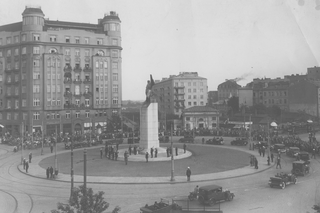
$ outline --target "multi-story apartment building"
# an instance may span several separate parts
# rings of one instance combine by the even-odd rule
[[[158,108],[161,113],[181,115],[183,109],[188,108],[194,106],[205,106],[207,103],[207,79],[199,76],[197,72],[182,72],[178,75],[172,75],[168,78],[164,78],[160,81],[156,81],[156,83],[153,87],[153,90],[156,95],[156,97],[158,104]]]
[[[22,22],[0,26],[0,116],[1,124],[5,126],[5,131],[13,133],[21,133],[22,125],[27,132],[43,130],[48,134],[55,132],[82,132],[94,126],[100,128],[106,125],[107,117],[114,113],[119,113],[121,109],[122,92],[121,51],[121,41],[120,20],[117,14],[113,11],[106,15],[95,24],[80,23],[48,20],[40,8],[26,7],[22,14]]]
[[[218,85],[218,100],[225,100],[229,98],[232,96],[238,97],[238,89],[242,87],[234,80],[226,80],[226,81]]]

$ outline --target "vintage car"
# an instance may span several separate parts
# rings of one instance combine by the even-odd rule
[[[268,146],[268,142],[264,141],[259,142],[261,141],[258,142],[252,146],[254,146],[254,148],[258,149],[263,147],[267,148]]]
[[[184,136],[184,138],[180,138],[179,141],[181,143],[194,143],[194,137],[192,136]]]
[[[308,173],[309,173],[310,168],[309,167],[308,163],[305,162],[305,161],[299,160],[301,161],[294,161],[292,165],[293,165],[291,173],[297,176],[301,175],[302,176],[303,176]]]
[[[165,213],[172,212],[172,210],[181,210],[181,207],[174,203],[170,204],[170,202],[169,201],[165,199],[161,199],[161,201],[160,202],[156,202],[152,205],[150,205],[146,204],[145,206],[140,208],[141,213]]]
[[[297,180],[296,176],[292,174],[280,173],[279,173],[274,177],[270,177],[269,184],[271,188],[275,187],[279,187],[283,189],[288,185],[291,184],[296,184]]]
[[[287,149],[286,151],[286,148],[284,144],[275,144],[270,147],[272,151],[277,152],[286,153]]]
[[[308,152],[302,151],[303,152],[299,152],[299,154],[297,156],[297,160],[301,160],[307,163],[308,164],[310,164],[310,157]]]
[[[228,190],[223,191],[221,186],[215,185],[206,185],[208,186],[203,186],[199,188],[198,200],[200,204],[206,204],[213,205],[218,202],[223,201],[231,201],[235,197],[234,193],[232,193]]]
[[[286,154],[291,157],[297,157],[298,153],[299,155],[300,149],[297,147],[289,147],[289,149],[288,149]]]
[[[235,140],[231,141],[231,145],[240,146],[246,146],[248,144],[248,140],[245,138],[236,138]]]
[[[219,145],[223,145],[224,143],[223,138],[221,137],[213,137],[212,139],[208,139],[206,142],[206,144]]]

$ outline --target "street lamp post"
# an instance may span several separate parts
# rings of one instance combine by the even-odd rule
[[[70,114],[71,120],[71,186],[70,201],[72,198],[73,191],[74,185],[73,169],[73,138],[72,123],[72,110]]]
[[[55,165],[54,163],[55,170],[54,170],[56,173],[57,169],[57,141],[58,137],[57,132],[57,125],[55,125],[55,136],[56,134],[55,143]]]
[[[22,121],[22,126],[21,127],[22,131],[21,132],[22,136],[21,141],[21,166],[23,163],[23,150],[24,136],[24,124]]]
[[[86,212],[87,208],[87,188],[86,186],[87,180],[86,181],[87,176],[86,178],[87,174],[86,171],[87,151],[88,150],[84,149],[84,185],[83,190],[84,204],[85,202],[84,208],[84,212]]]
[[[174,174],[174,159],[173,144],[173,127],[171,124],[171,181],[175,181]]]

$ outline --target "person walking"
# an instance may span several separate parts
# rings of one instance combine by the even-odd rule
[[[104,149],[100,148],[100,156],[101,160],[103,156],[103,150]]]
[[[52,154],[53,152],[53,143],[51,141],[50,146],[50,150]]]
[[[129,155],[131,155],[132,149],[131,143],[129,146]]]
[[[157,158],[158,151],[156,147],[155,150],[155,158]]]
[[[202,144],[204,144],[205,140],[206,139],[202,138]]]
[[[268,165],[270,165],[270,156],[268,154],[267,161]]]
[[[26,173],[28,173],[29,163],[30,162],[26,161],[26,167],[25,167],[26,169]]]
[[[109,146],[105,145],[105,157],[107,157],[108,151],[108,147]]]
[[[277,163],[276,168],[277,170],[279,166],[281,170],[281,161],[279,155],[277,158]]]
[[[50,178],[53,178],[53,167],[51,165],[50,170]]]
[[[190,181],[191,174],[191,170],[189,166],[186,171],[187,181]]]
[[[273,163],[274,156],[272,152],[271,155],[271,162]]]
[[[176,156],[178,156],[178,147],[175,147]]]
[[[187,146],[184,142],[183,149],[184,149],[184,153],[186,153],[186,150]]]
[[[153,158],[153,154],[154,150],[152,147],[150,151],[151,157],[152,158]]]
[[[32,157],[32,153],[30,151],[29,156],[29,161],[31,164]]]
[[[117,161],[118,155],[119,151],[118,153],[118,150],[115,150],[115,161]]]
[[[258,161],[256,157],[255,160],[255,169],[258,169]]]
[[[125,165],[129,164],[128,163],[128,159],[129,155],[127,151],[125,151],[124,155]]]
[[[26,163],[26,159],[24,157],[23,159],[23,169],[25,169]]]
[[[145,153],[146,163],[148,163],[149,153],[147,152]]]
[[[50,169],[49,166],[46,170],[46,174],[48,180],[50,176]]]

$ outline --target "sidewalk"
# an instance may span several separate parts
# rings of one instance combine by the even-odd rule
[[[237,169],[216,173],[196,175],[191,175],[191,182],[207,181],[233,178],[250,175],[257,173],[262,172],[274,166],[275,164],[267,165],[267,156],[263,157],[259,156],[256,149],[255,151],[249,150],[241,150],[240,151],[256,156],[258,163],[259,169],[255,169],[249,165],[245,167]],[[94,176],[87,176],[87,182],[90,183],[113,184],[150,184],[173,183],[186,183],[186,176],[175,176],[173,181],[169,180],[172,178],[170,176],[166,177],[116,177]],[[23,173],[37,178],[47,179],[46,176],[46,170],[39,166],[39,162],[43,159],[54,155],[54,153],[50,154],[34,157],[29,165],[29,170],[27,174],[22,165],[18,165],[18,170]],[[71,175],[59,173],[55,179],[49,179],[54,181],[71,182]],[[74,183],[83,183],[83,175],[74,175]],[[235,147],[227,146],[221,148],[223,148],[240,150],[239,149]],[[104,146],[94,146],[86,149],[96,149]],[[68,152],[71,150],[66,150],[58,153],[58,154]],[[84,149],[78,149],[74,151],[79,151]],[[249,157],[248,159],[248,165],[249,163]]]

